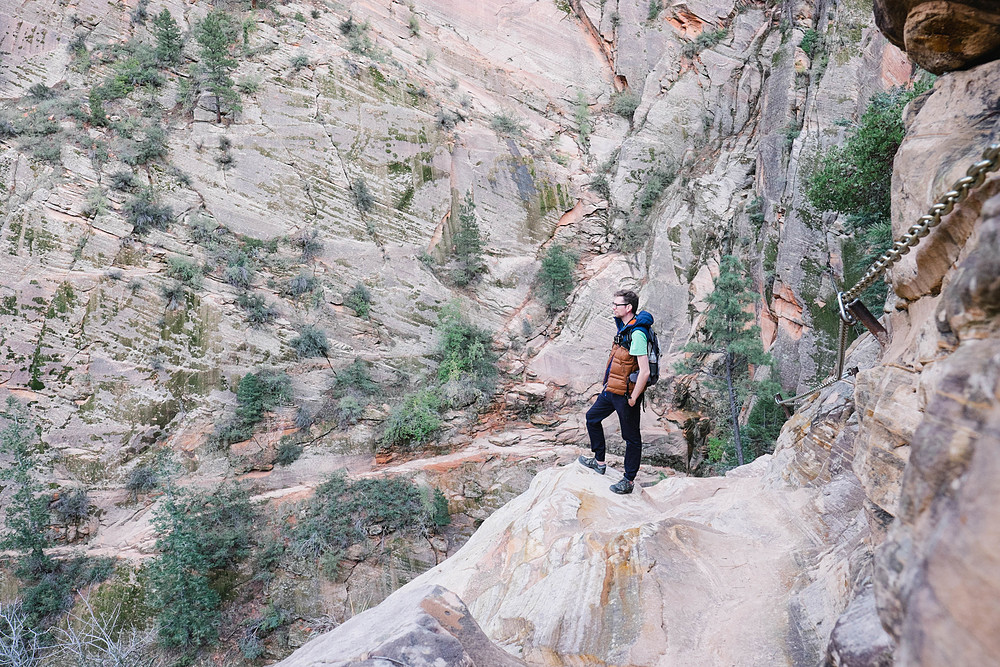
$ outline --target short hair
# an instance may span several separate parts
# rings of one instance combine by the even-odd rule
[[[634,291],[622,289],[614,293],[614,297],[621,297],[625,302],[631,306],[633,314],[638,311],[638,296]]]

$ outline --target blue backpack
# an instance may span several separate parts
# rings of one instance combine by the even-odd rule
[[[654,385],[659,381],[659,363],[660,351],[656,334],[652,326],[653,322],[652,316],[645,311],[640,311],[636,319],[642,321],[623,328],[618,335],[623,346],[630,347],[631,343],[631,334],[636,329],[640,329],[646,334],[650,375],[646,387]],[[635,382],[638,375],[638,370],[630,375],[629,380]]]

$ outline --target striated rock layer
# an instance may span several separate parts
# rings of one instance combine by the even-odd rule
[[[861,368],[855,382],[834,384],[808,400],[786,424],[773,456],[714,479],[668,479],[628,497],[612,496],[608,480],[575,465],[539,473],[528,491],[491,516],[460,551],[410,585],[439,584],[458,594],[491,639],[532,665],[672,665],[676,664],[789,665],[988,665],[1000,654],[1000,451],[1000,237],[1000,177],[995,172],[890,274],[897,297],[885,319],[892,338],[884,350],[872,336],[862,336],[849,350],[848,365]],[[1000,103],[991,92],[1000,88],[1000,61],[941,77],[930,94],[911,105],[893,182],[895,232],[905,230],[938,192],[950,185],[1000,132]],[[383,603],[402,604],[408,588]]]

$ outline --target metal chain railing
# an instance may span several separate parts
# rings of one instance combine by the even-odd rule
[[[835,383],[852,376],[856,373],[856,369],[844,375],[843,370],[846,349],[847,327],[855,325],[858,321],[851,311],[859,302],[860,295],[923,239],[949,213],[974,190],[983,184],[988,173],[1000,169],[1000,143],[993,143],[982,153],[982,158],[969,167],[965,175],[953,184],[952,188],[943,195],[929,208],[928,213],[922,216],[872,264],[857,283],[847,291],[837,292],[840,320],[839,348],[836,373],[821,385],[788,399],[782,399],[779,394],[775,396],[776,403],[783,406],[789,406]]]

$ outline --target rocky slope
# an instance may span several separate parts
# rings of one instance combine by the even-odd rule
[[[453,511],[466,516],[454,542],[422,551],[419,570],[447,556],[490,511],[526,488],[534,470],[571,459],[582,436],[577,415],[597,381],[608,337],[607,294],[622,286],[638,288],[644,306],[657,314],[662,348],[674,358],[699,324],[721,253],[734,248],[752,263],[760,322],[786,391],[799,390],[829,373],[835,346],[834,294],[852,245],[839,222],[806,206],[801,184],[817,151],[842,139],[840,120],[856,118],[873,92],[908,81],[913,67],[871,25],[870,7],[858,2],[687,2],[652,10],[642,3],[513,3],[497,8],[450,3],[317,5],[295,3],[239,13],[246,31],[236,78],[243,84],[242,112],[219,123],[204,97],[189,112],[184,105],[185,65],[166,71],[165,86],[106,105],[114,123],[133,124],[127,133],[88,122],[88,91],[115,70],[114,42],[151,37],[131,16],[138,6],[84,2],[63,6],[34,0],[1,8],[5,121],[38,123],[37,130],[4,133],[0,172],[6,193],[0,212],[0,390],[30,405],[45,444],[43,476],[56,487],[87,487],[95,506],[90,522],[61,536],[76,545],[137,560],[151,554],[154,498],[139,507],[124,502],[127,476],[163,451],[175,453],[180,484],[208,487],[233,476],[254,480],[264,500],[296,503],[334,469],[377,475],[372,452],[393,398],[433,376],[437,312],[455,297],[472,320],[497,332],[506,407],[477,423],[473,409],[448,411],[440,443],[457,449],[425,467],[394,460],[388,472],[416,473],[446,490]],[[969,379],[940,360],[974,358],[971,340],[992,340],[988,251],[972,251],[987,234],[976,199],[924,244],[894,275],[893,345],[881,354],[871,340],[856,346],[857,391],[839,384],[798,411],[767,470],[758,464],[742,478],[677,484],[720,490],[718,503],[673,502],[669,483],[650,488],[665,527],[686,515],[711,542],[741,542],[775,503],[789,515],[773,545],[747,544],[746,574],[773,558],[789,576],[763,580],[757,594],[790,611],[751,639],[760,653],[723,649],[735,661],[772,655],[802,665],[825,655],[834,620],[846,610],[831,655],[914,651],[919,615],[934,613],[918,576],[892,562],[930,562],[935,551],[912,541],[945,525],[930,501],[904,503],[907,484],[931,498],[961,473],[971,444],[942,477],[935,453],[918,479],[904,480],[916,426],[948,386],[991,386],[979,367]],[[895,225],[900,232],[973,156],[990,131],[991,65],[943,77],[930,97],[910,108],[911,129],[896,172]],[[252,440],[221,450],[208,444],[210,434],[232,411],[237,378],[261,366],[286,370],[296,402],[271,414]],[[650,460],[681,467],[702,457],[704,432],[690,411],[677,409],[668,379],[653,398],[645,423]],[[465,192],[471,192],[488,241],[487,273],[473,289],[455,288],[443,266]],[[473,600],[456,590],[490,636],[542,662],[589,651],[582,636],[494,626],[498,600]],[[389,398],[367,406],[359,424],[344,428],[328,417],[336,376],[358,357],[370,361]],[[577,283],[566,312],[551,317],[530,291],[541,253],[554,242],[578,252]],[[112,185],[121,171],[150,186],[174,213],[168,228],[138,236],[122,213],[131,196]],[[249,256],[249,291],[277,309],[275,321],[252,329],[218,245]],[[350,582],[314,586],[296,613],[351,614]],[[326,359],[298,359],[290,344],[309,324],[324,330],[331,347]],[[709,614],[723,607],[741,619],[723,576],[691,591]],[[602,660],[655,660],[656,650],[639,630]],[[172,298],[171,259],[206,265],[202,281]],[[156,125],[168,129],[165,154],[137,167],[134,153]],[[150,15],[166,7],[187,30],[208,11],[203,4],[145,4]],[[292,466],[273,468],[280,437],[297,433],[306,451]],[[991,418],[989,400],[971,400],[965,435],[984,433]],[[373,294],[369,320],[345,307],[345,296],[360,282]],[[612,94],[627,89],[639,99],[631,120],[611,112]],[[645,217],[635,215],[653,172],[668,176]],[[541,415],[503,435],[528,402],[545,397]],[[348,17],[368,22],[367,43],[354,43],[340,28]],[[635,609],[621,617],[642,628],[670,610]],[[729,527],[724,504],[762,498]],[[953,98],[963,90],[981,106],[956,117]],[[368,606],[390,592],[379,584],[360,588]],[[883,564],[873,578],[871,548],[885,541]],[[360,178],[375,200],[365,211],[355,195]],[[498,116],[516,119],[519,130],[495,131]],[[936,172],[911,155],[938,154]],[[595,533],[609,545],[618,538],[610,526]],[[714,640],[700,635],[684,646],[705,648]],[[880,632],[875,609],[884,615],[890,636]],[[699,558],[722,567],[708,546]],[[969,269],[956,275],[953,264],[968,257]],[[608,190],[586,187],[601,174]],[[684,652],[671,638],[662,650]]]
[[[814,664],[861,665],[992,664],[997,648],[996,494],[991,487],[1000,393],[997,283],[1000,230],[1000,179],[995,172],[890,272],[895,297],[885,317],[890,339],[884,348],[870,335],[853,344],[847,362],[861,369],[853,383],[837,383],[806,401],[784,428],[773,458],[738,469],[723,479],[673,479],[645,489],[638,498],[617,499],[603,490],[605,481],[576,466],[538,475],[529,491],[495,514],[459,553],[400,592],[408,595],[433,582],[458,592],[489,636],[532,664],[672,664],[712,658],[721,664]],[[906,138],[897,158],[893,181],[894,233],[901,234],[994,143],[992,162],[1000,161],[996,90],[1000,60],[941,77],[933,91],[909,107]],[[334,632],[282,664],[307,665],[337,640]]]

